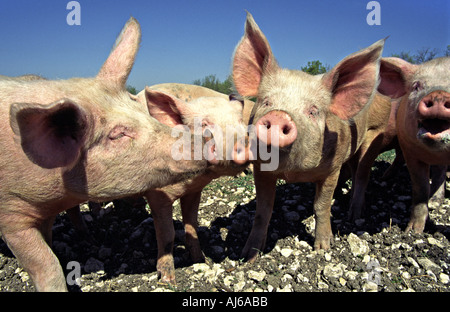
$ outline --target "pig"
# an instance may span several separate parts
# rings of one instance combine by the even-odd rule
[[[233,176],[241,172],[246,168],[248,163],[241,160],[249,158],[244,155],[240,157],[239,153],[244,153],[246,149],[245,142],[235,141],[235,135],[240,135],[236,132],[241,130],[242,138],[246,140],[246,126],[254,103],[248,100],[237,100],[233,95],[229,96],[200,86],[172,83],[149,86],[138,94],[140,101],[147,103],[151,115],[163,123],[170,125],[180,118],[179,112],[189,111],[182,120],[193,132],[194,128],[194,117],[201,117],[203,123],[209,127],[220,126],[223,132],[228,128],[234,131],[230,134],[224,135],[222,152],[229,150],[233,154],[226,157],[209,166],[207,170],[191,177],[191,178],[165,187],[148,190],[144,195],[150,206],[155,226],[158,250],[157,269],[161,283],[176,285],[173,251],[173,247],[175,234],[172,217],[172,207],[175,200],[180,199],[186,238],[185,242],[193,263],[204,262],[205,259],[198,239],[197,230],[198,223],[197,218],[202,189],[214,179],[224,175]],[[213,139],[216,139],[217,132],[213,131]]]
[[[381,178],[388,179],[392,177],[394,171],[398,170],[400,166],[404,165],[404,158],[397,137],[396,122],[397,112],[401,101],[403,97],[399,97],[386,88],[384,83],[380,83],[378,90],[381,94],[385,93],[386,96],[392,97],[390,105],[386,105],[380,106],[380,103],[375,103],[369,109],[369,124],[366,136],[359,150],[354,157],[348,161],[352,171],[352,194],[349,212],[349,219],[353,220],[362,218],[365,206],[365,193],[370,175],[371,167],[377,156],[381,153],[395,148],[396,156],[394,161]],[[429,205],[439,205],[442,203],[445,191],[443,180],[444,178],[442,170],[439,166],[430,166],[430,176],[431,180]],[[394,58],[382,58],[380,65],[380,75],[381,81],[389,82],[392,70],[385,65]],[[390,106],[389,118],[387,112]]]
[[[446,172],[450,161],[450,57],[437,58],[419,65],[412,64],[399,58],[391,57],[382,59],[380,75],[381,79],[379,87],[380,92],[398,100],[399,105],[396,117],[396,124],[398,140],[409,172],[412,184],[412,205],[410,219],[405,231],[423,232],[428,215],[428,200],[430,196],[430,165],[434,166],[433,183],[437,191],[436,200],[441,202],[444,196]]]
[[[256,133],[256,140],[251,140],[250,149],[254,151],[253,143],[278,150],[279,164],[274,170],[262,170],[264,163],[259,157],[254,163],[254,174],[256,193],[256,213],[252,228],[242,252],[242,257],[252,262],[256,259],[258,252],[264,249],[268,226],[273,208],[277,179],[281,178],[289,182],[316,182],[316,193],[314,203],[314,211],[316,223],[314,249],[329,249],[332,236],[330,217],[331,202],[342,164],[351,158],[359,148],[366,134],[368,125],[368,112],[373,101],[387,101],[386,97],[382,98],[377,93],[379,64],[384,44],[383,39],[368,47],[346,57],[327,73],[315,76],[299,71],[280,68],[276,62],[267,39],[254,20],[251,14],[247,13],[244,35],[235,49],[232,68],[233,81],[238,92],[245,97],[258,97],[251,117]]]
[[[379,100],[373,101],[369,108],[367,124],[367,131],[358,151],[355,154],[347,163],[351,170],[352,179],[351,198],[348,215],[349,219],[353,221],[362,217],[365,209],[365,194],[369,179],[372,166],[379,154],[392,149],[396,149],[396,158],[383,177],[385,179],[403,163],[403,159],[397,138],[396,127],[396,114],[399,102],[381,94],[377,94]]]
[[[0,78],[0,115],[6,122],[0,124],[1,155],[0,160],[0,231],[3,239],[31,278],[37,291],[67,291],[66,281],[60,264],[50,247],[52,239],[52,225],[57,214],[85,201],[105,201],[141,193],[151,188],[162,187],[179,181],[207,168],[208,162],[204,159],[196,161],[173,160],[171,146],[177,139],[171,135],[171,128],[154,120],[149,114],[147,107],[126,93],[125,84],[134,62],[139,46],[141,34],[139,23],[131,17],[121,31],[111,52],[95,78],[74,78],[66,80],[49,80],[37,78]]]

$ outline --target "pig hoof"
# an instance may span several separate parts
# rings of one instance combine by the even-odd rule
[[[258,253],[255,253],[255,254],[251,256],[247,256],[246,259],[247,259],[246,261],[251,264],[255,263],[255,261],[256,261],[258,257]]]
[[[174,265],[173,262],[173,258],[169,260],[171,261],[165,261],[159,260],[157,264],[157,269],[159,280],[159,284],[169,285],[174,286],[176,286],[175,271]]]
[[[188,250],[190,257],[193,263],[204,263],[205,261],[205,257],[203,252],[201,249],[200,245],[197,240],[195,244],[191,243],[187,243],[186,246]]]
[[[174,275],[170,274],[165,274],[162,272],[158,272],[158,274],[160,277],[158,284],[162,285],[175,287],[176,286],[176,280]]]
[[[206,259],[202,251],[200,254],[192,254],[191,252],[191,259],[193,263],[205,263],[206,261]]]
[[[252,264],[255,262],[261,252],[262,251],[256,248],[252,247],[250,248],[244,248],[244,249],[241,254],[241,259],[243,259],[248,262]]]
[[[319,250],[321,249],[326,250],[330,249],[331,243],[331,238],[326,238],[324,239],[316,239],[314,243],[314,248],[315,250]]]
[[[406,233],[412,230],[415,232],[413,233],[419,233],[417,234],[423,233],[423,231],[425,227],[425,223],[420,221],[411,220],[408,224],[408,225],[405,231]]]
[[[242,251],[241,255],[241,259],[243,259],[248,262],[253,263],[254,263],[256,259],[257,259],[259,254],[261,254],[265,247],[265,240],[267,233],[261,234],[257,230],[255,233],[251,233]]]

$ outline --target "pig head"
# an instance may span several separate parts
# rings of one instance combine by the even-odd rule
[[[438,176],[434,181],[442,194],[445,190],[445,174],[447,167],[450,163],[450,57],[438,58],[419,65],[409,63],[401,59],[392,57],[393,58],[383,58],[381,62],[381,80],[379,88],[380,92],[400,101],[396,119],[397,135],[412,181],[413,195],[411,217],[406,230],[423,231],[428,214],[428,200],[430,193],[429,177],[430,173],[430,165],[440,166]]]
[[[161,122],[170,126],[183,125],[192,132],[203,136],[207,142],[205,147],[199,144],[196,150],[197,154],[202,151],[211,164],[217,165],[208,169],[220,171],[223,167],[226,173],[229,167],[234,167],[246,164],[249,156],[245,155],[248,138],[246,124],[243,120],[243,111],[246,105],[249,112],[248,103],[254,104],[250,101],[246,102],[232,94],[228,96],[212,90],[205,91],[203,87],[177,84],[150,86],[138,95],[139,99],[145,97],[151,115]],[[190,100],[186,102],[177,96],[183,97],[183,92],[175,91],[182,88],[188,88]],[[195,97],[201,93],[209,96]]]
[[[257,254],[257,250],[263,250],[274,201],[276,178],[282,178],[289,182],[316,182],[316,196],[314,206],[316,220],[315,239],[315,249],[329,248],[331,239],[330,210],[332,197],[342,164],[354,154],[364,138],[367,127],[367,110],[375,95],[378,83],[379,63],[384,44],[382,40],[345,58],[326,74],[313,76],[300,71],[285,69],[279,67],[272,53],[271,48],[266,38],[248,12],[244,35],[235,51],[233,63],[233,78],[237,91],[244,96],[257,96],[257,101],[250,120],[255,127],[256,140],[258,147],[258,159],[255,163],[255,182],[257,198],[257,210],[252,230],[243,251],[243,256],[253,260]],[[261,146],[270,149],[272,157],[278,157],[275,166],[263,168],[264,162]]]
[[[58,260],[50,249],[52,224],[56,215],[62,211],[87,200],[102,201],[140,193],[152,187],[160,187],[181,180],[186,176],[206,168],[206,161],[175,161],[171,154],[171,146],[176,140],[171,134],[171,129],[150,117],[147,106],[131,98],[125,89],[125,84],[134,62],[141,38],[139,23],[132,17],[126,24],[116,41],[112,51],[95,78],[77,78],[55,81],[43,79],[0,78],[0,115],[5,122],[0,125],[1,156],[0,161],[0,230],[4,239],[13,253],[30,275],[38,291],[62,291],[67,289],[64,276]]]

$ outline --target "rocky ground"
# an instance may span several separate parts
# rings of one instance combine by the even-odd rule
[[[199,234],[207,263],[192,264],[184,246],[184,233],[179,206],[175,204],[174,219],[176,238],[174,250],[177,286],[171,287],[159,284],[156,269],[156,244],[153,220],[145,201],[141,199],[128,199],[105,204],[99,215],[94,215],[84,206],[83,215],[91,232],[91,239],[85,239],[76,231],[65,213],[61,214],[54,224],[53,248],[68,276],[73,276],[73,267],[65,268],[69,262],[76,261],[81,267],[80,285],[69,286],[69,290],[75,292],[121,291],[132,292],[164,291],[273,292],[277,291],[290,292],[335,292],[368,291],[391,292],[411,291],[450,292],[450,199],[450,181],[446,186],[446,199],[444,205],[430,210],[430,220],[423,234],[404,233],[408,218],[411,199],[409,178],[405,167],[392,180],[382,181],[380,177],[389,164],[381,161],[374,166],[371,181],[368,188],[366,217],[353,223],[347,221],[350,182],[338,187],[332,209],[332,223],[334,242],[330,251],[312,251],[314,222],[313,213],[314,184],[284,184],[283,180],[278,183],[275,207],[270,225],[266,248],[254,264],[245,263],[239,257],[249,233],[255,211],[255,195],[252,175],[221,178],[207,187],[202,196],[199,218]],[[0,242],[0,291],[34,291],[28,275],[19,265],[5,244]]]

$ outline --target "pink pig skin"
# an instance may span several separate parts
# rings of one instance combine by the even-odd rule
[[[201,262],[205,260],[198,238],[197,231],[198,223],[197,219],[201,193],[204,187],[214,179],[224,175],[233,176],[244,170],[249,162],[242,162],[236,163],[228,158],[212,165],[205,171],[181,182],[161,188],[149,190],[144,194],[150,206],[154,220],[157,238],[158,250],[157,270],[161,277],[159,282],[176,285],[173,252],[173,247],[175,234],[172,215],[172,207],[175,200],[180,198],[180,203],[186,235],[186,246],[189,251],[193,262]],[[184,123],[193,130],[192,117],[199,117],[203,118],[202,124],[219,125],[224,132],[227,127],[246,127],[254,102],[247,100],[238,101],[233,97],[199,86],[173,83],[150,86],[138,94],[139,99],[150,107],[163,108],[174,107],[178,108],[172,112],[175,120],[178,116],[177,111],[189,111],[190,118],[183,118]],[[225,139],[223,148],[223,152],[229,144],[234,145],[234,151],[239,142],[229,141]],[[171,124],[173,120],[168,121],[164,115],[159,121]],[[151,114],[159,112],[155,108],[150,110]],[[249,147],[241,146],[242,150]],[[154,118],[158,118],[157,113]]]
[[[248,166],[248,161],[235,163],[229,159],[225,159],[210,165],[205,171],[201,171],[180,182],[160,188],[150,189],[143,194],[150,206],[155,225],[158,249],[157,269],[160,276],[160,282],[172,285],[176,285],[173,250],[175,232],[173,225],[172,208],[175,200],[180,199],[180,203],[186,235],[186,246],[194,263],[201,262],[205,260],[197,235],[199,205],[202,189],[214,179],[224,175],[233,176],[244,170]],[[147,87],[137,95],[137,99],[149,107],[150,114],[160,122],[172,126],[185,123],[193,132],[193,117],[200,117],[205,125],[216,125],[221,127],[224,132],[227,127],[239,127],[246,128],[254,102],[247,100],[237,100],[233,95],[229,96],[201,86],[176,83],[165,83]],[[80,214],[78,206],[69,210],[71,218],[77,229],[83,233],[87,233],[87,229]],[[224,140],[223,152],[229,144],[234,145],[233,150],[237,149],[238,142]],[[238,147],[244,150],[248,149],[247,145]],[[181,116],[179,112],[186,112],[185,117]]]
[[[303,72],[279,68],[277,64],[268,41],[248,12],[244,35],[235,50],[233,62],[233,78],[238,92],[244,96],[257,96],[254,113],[251,118],[256,125],[262,117],[266,121],[275,118],[275,122],[287,126],[280,134],[287,135],[287,145],[279,146],[279,166],[273,171],[261,171],[261,161],[254,162],[254,173],[257,201],[256,213],[252,229],[242,253],[243,257],[251,261],[255,260],[259,251],[264,249],[268,227],[274,203],[276,181],[279,177],[289,182],[316,182],[316,192],[314,208],[316,223],[314,249],[329,249],[332,236],[330,220],[330,211],[332,198],[342,164],[349,160],[360,148],[368,129],[368,112],[373,101],[390,101],[377,93],[379,65],[384,44],[382,40],[345,58],[326,74],[313,76]],[[264,138],[258,137],[259,144],[264,144]],[[292,131],[298,132],[293,136]]]
[[[430,196],[430,165],[435,166],[433,174],[433,194],[436,190],[433,201],[442,202],[445,191],[445,180],[447,168],[450,163],[450,57],[438,58],[419,65],[410,64],[400,58],[382,58],[381,82],[379,88],[381,92],[400,102],[396,118],[397,135],[412,181],[412,207],[410,219],[406,231],[413,230],[420,233],[424,230],[428,214],[428,200]]]
[[[174,161],[171,155],[171,146],[177,139],[172,137],[170,128],[154,120],[150,115],[147,106],[131,98],[125,89],[125,83],[133,65],[141,37],[139,23],[132,17],[121,32],[111,53],[95,78],[75,78],[67,80],[53,81],[30,75],[16,78],[0,77],[0,115],[5,122],[0,124],[0,143],[1,147],[0,168],[0,229],[3,239],[31,277],[38,291],[67,291],[66,282],[58,260],[51,250],[52,226],[56,214],[87,200],[103,201],[141,193],[151,188],[161,187],[181,180],[192,173],[207,169],[206,160],[192,161]]]

